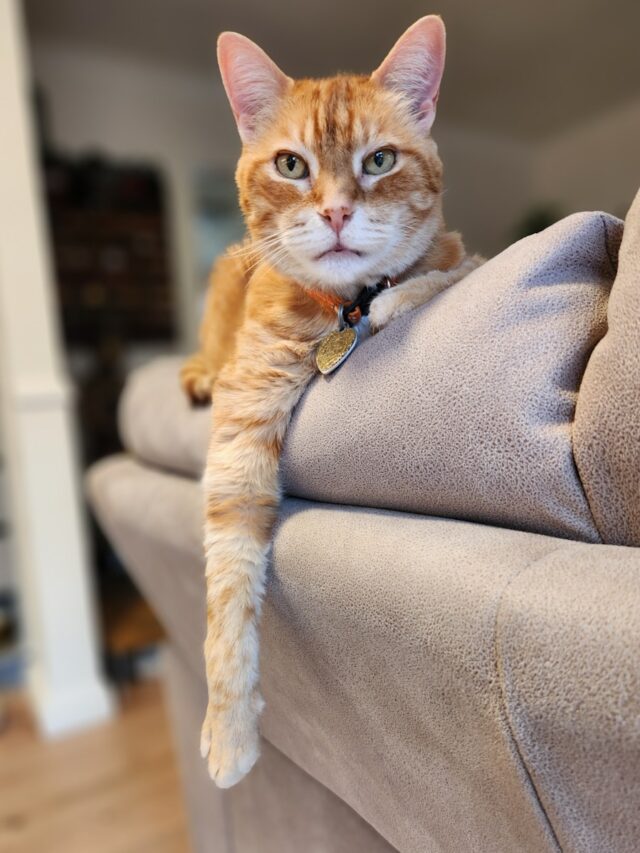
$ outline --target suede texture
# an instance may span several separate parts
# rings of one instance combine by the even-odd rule
[[[587,367],[580,390],[574,426],[574,451],[577,464],[598,529],[605,542],[640,546],[640,193],[638,193],[627,216],[624,235],[620,251],[618,272],[608,305],[608,332],[596,347]]]
[[[273,565],[263,617],[263,689],[267,703],[262,733],[273,746],[348,804],[392,846],[403,852],[515,851],[632,851],[640,834],[640,795],[637,779],[640,708],[637,655],[640,638],[640,552],[628,548],[577,543],[534,534],[418,515],[288,500],[274,540]],[[91,500],[105,530],[162,620],[186,666],[203,680],[204,591],[199,488],[195,482],[145,468],[124,456],[94,466],[90,481]],[[204,706],[204,681],[198,705]]]
[[[192,407],[180,386],[179,373],[183,357],[167,356],[158,358],[130,373],[120,399],[118,410],[119,433],[125,448],[136,457],[147,464],[189,476],[199,478],[203,471],[211,424],[211,415],[208,407]]]
[[[381,507],[478,521],[593,542],[600,539],[572,459],[571,430],[577,393],[589,354],[606,329],[606,305],[616,269],[611,264],[612,246],[621,236],[621,222],[603,214],[575,214],[539,234],[518,242],[427,305],[397,321],[360,347],[341,370],[314,383],[297,409],[287,441],[283,463],[283,481],[289,494],[322,501]]]
[[[637,662],[640,636],[640,551],[626,548],[581,548],[577,550],[562,548],[540,559],[531,569],[518,575],[505,591],[497,620],[497,657],[509,720],[522,756],[563,851],[577,850],[601,853],[632,853],[640,848],[640,666]]]
[[[578,389],[591,351],[606,331],[606,311],[622,229],[621,222],[605,214],[587,213],[571,216],[549,229],[519,242],[426,305],[364,342],[334,375],[315,379],[296,411],[285,444],[282,481],[285,493],[319,501],[362,505],[459,518],[593,542],[601,538],[575,467],[571,432]],[[134,374],[122,399],[121,422],[124,445],[142,460],[179,472],[200,475],[205,457],[210,419],[207,410],[191,412],[177,384],[177,362],[165,359]]]
[[[165,659],[169,703],[184,786],[186,791],[193,853],[355,853],[393,853],[393,848],[345,803],[290,761],[267,741],[263,740],[260,761],[243,783],[227,791],[220,791],[212,785],[199,751],[199,729],[206,704],[206,685],[174,648],[169,647]]]

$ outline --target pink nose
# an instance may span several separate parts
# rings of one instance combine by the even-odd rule
[[[350,217],[352,213],[352,208],[348,206],[339,206],[341,207],[325,208],[320,214],[328,223],[335,232],[339,234],[345,223]]]

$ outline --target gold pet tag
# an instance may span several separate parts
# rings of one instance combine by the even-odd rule
[[[341,330],[332,332],[320,342],[316,355],[316,363],[319,370],[322,374],[329,374],[342,364],[355,348],[358,342],[358,335],[355,328],[348,327]]]

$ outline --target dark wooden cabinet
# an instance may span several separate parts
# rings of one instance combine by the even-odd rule
[[[44,180],[58,304],[65,347],[70,357],[68,364],[76,389],[76,409],[81,456],[84,467],[121,449],[116,420],[117,406],[132,351],[143,344],[165,346],[174,338],[172,263],[165,190],[162,176],[153,166],[122,164],[95,157],[73,158],[49,151],[43,158]],[[162,635],[161,627],[133,584],[114,550],[93,522],[91,536],[106,669],[116,682],[135,677],[137,661]]]
[[[103,336],[116,337],[125,345],[129,343],[170,340],[174,334],[174,318],[172,308],[172,274],[164,187],[161,175],[151,167],[116,165],[92,157],[76,161],[58,156],[49,156],[45,161],[45,181],[56,285],[66,345],[95,345]]]

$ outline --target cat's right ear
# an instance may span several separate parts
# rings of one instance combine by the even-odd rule
[[[233,32],[224,32],[219,36],[217,48],[218,61],[225,89],[243,142],[251,141],[259,118],[274,108],[280,98],[288,91],[293,81],[281,71],[262,49],[248,38]]]

